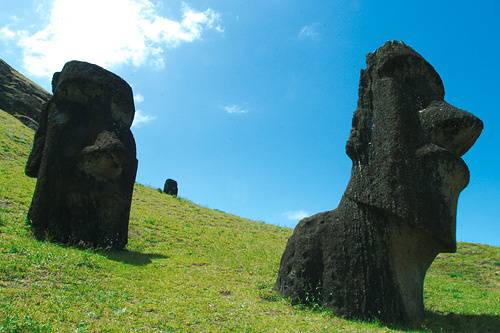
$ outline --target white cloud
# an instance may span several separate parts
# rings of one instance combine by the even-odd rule
[[[227,105],[222,107],[222,108],[226,113],[233,114],[243,114],[248,112],[248,109],[244,108],[243,106],[237,105]]]
[[[132,126],[133,127],[137,128],[152,121],[156,119],[156,117],[149,115],[145,113],[140,109],[137,109],[135,113],[134,120]],[[143,94],[137,93],[133,96],[134,102],[136,105],[142,103],[144,100]]]
[[[15,38],[17,34],[6,26],[5,26],[0,29],[0,39],[7,40]]]
[[[138,93],[133,96],[133,98],[135,103],[138,104],[142,103],[144,100],[144,98],[142,94]]]
[[[310,214],[303,210],[299,210],[295,211],[288,211],[283,214],[286,218],[293,221],[297,221],[297,222],[304,218],[310,216],[308,215]]]
[[[127,64],[138,66],[149,64],[157,68],[164,68],[164,54],[166,49],[176,47],[183,43],[189,43],[200,39],[206,30],[211,29],[220,32],[224,31],[220,24],[220,15],[212,9],[201,11],[193,10],[184,4],[182,8],[182,19],[174,20],[158,15],[156,7],[151,0],[53,0],[46,26],[36,32],[23,34],[3,27],[1,34],[11,38],[17,38],[17,42],[23,51],[23,65],[30,74],[50,78],[54,72],[60,70],[65,62],[76,59],[95,63],[106,68]]]
[[[313,23],[313,24],[306,25],[301,28],[298,34],[298,38],[301,39],[310,39],[315,40],[319,39],[320,35],[320,34],[317,29],[318,25],[317,23]]]
[[[25,30],[13,30],[8,27],[9,26],[5,26],[1,28],[0,29],[0,40],[7,41],[9,41],[17,39],[22,38],[28,35],[28,32]]]
[[[150,122],[157,118],[156,117],[143,113],[143,111],[139,109],[137,109],[135,113],[134,120],[132,124],[132,127],[136,127],[134,128],[140,127],[145,124]]]

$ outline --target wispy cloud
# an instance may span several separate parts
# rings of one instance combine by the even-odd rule
[[[5,26],[1,28],[0,29],[0,39],[8,40],[9,39],[13,39],[15,36],[16,38],[16,33],[9,28],[10,27]]]
[[[28,32],[25,30],[12,30],[7,26],[3,26],[0,30],[0,40],[8,41],[24,37],[28,35]]]
[[[142,109],[136,109],[136,110],[132,127],[138,128],[156,119],[156,117],[151,115],[146,114]],[[136,93],[133,97],[136,106],[144,101],[144,96],[140,93]]]
[[[248,113],[248,109],[240,105],[236,105],[236,104],[234,105],[227,105],[222,107],[222,108],[226,113],[233,114],[241,114]]]
[[[303,210],[299,210],[295,211],[288,211],[283,214],[285,218],[286,218],[289,220],[298,222],[299,221],[304,218],[309,216],[310,214]]]
[[[37,31],[12,31],[6,25],[0,29],[0,39],[16,41],[23,51],[23,63],[26,70],[33,75],[50,78],[53,72],[60,70],[66,61],[76,59],[92,62],[107,68],[124,64],[131,64],[136,67],[146,64],[159,68],[164,67],[164,54],[167,49],[176,47],[183,43],[189,43],[200,39],[207,30],[223,31],[220,22],[220,15],[210,8],[203,11],[196,11],[184,4],[182,10],[182,18],[178,21],[158,15],[157,8],[152,0],[52,0],[47,25]],[[36,15],[45,15],[38,11]]]
[[[133,98],[135,103],[138,104],[142,103],[144,100],[144,98],[142,94],[138,93],[133,96]]]
[[[137,128],[142,126],[145,124],[149,123],[155,119],[156,119],[156,117],[149,115],[145,114],[142,110],[138,109],[137,109],[135,113],[134,120],[132,124],[132,127]]]
[[[301,39],[305,39],[318,40],[321,36],[318,30],[319,25],[317,23],[313,23],[304,26],[299,30],[298,34],[298,38]]]

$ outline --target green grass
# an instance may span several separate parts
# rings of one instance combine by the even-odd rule
[[[135,186],[127,251],[111,252],[79,249],[34,240],[25,221],[35,181],[23,175],[24,164],[30,149],[33,132],[9,115],[0,110],[0,332],[292,332],[392,332],[407,331],[403,328],[390,328],[379,324],[350,321],[335,316],[327,310],[294,306],[272,291],[281,255],[291,230],[248,220],[232,215],[198,206],[187,200],[170,197],[139,184]],[[439,256],[429,271],[425,287],[425,302],[428,313],[424,326],[416,331],[451,332],[500,332],[500,251],[498,247],[461,243],[457,254]]]

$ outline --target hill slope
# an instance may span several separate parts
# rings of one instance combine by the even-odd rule
[[[49,100],[51,95],[31,80],[27,78],[10,66],[4,61],[0,59],[0,108],[13,115],[30,128],[36,129],[38,126],[39,117],[45,103]]]
[[[137,184],[135,188],[132,207],[128,251],[110,252],[77,249],[33,240],[24,221],[35,181],[23,175],[24,164],[30,149],[33,132],[5,112],[0,111],[0,332],[199,332],[203,331],[254,332],[385,332],[400,331],[376,324],[349,321],[333,316],[328,310],[292,306],[272,290],[281,254],[292,230],[246,220],[232,215],[198,206],[186,200],[169,197],[153,189]],[[500,331],[500,248],[461,242],[457,255],[440,255],[428,273],[425,289],[427,319],[422,330],[477,332]]]

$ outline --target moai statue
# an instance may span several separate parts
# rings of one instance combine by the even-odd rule
[[[337,209],[312,216],[301,220],[288,242],[282,258],[276,285],[277,289],[295,303],[317,302],[345,317],[403,324],[417,324],[424,318],[423,282],[427,270],[438,253],[456,252],[456,214],[458,195],[469,182],[469,171],[461,156],[473,145],[483,129],[482,121],[471,114],[457,108],[444,101],[444,89],[441,79],[432,66],[414,50],[400,42],[388,42],[366,58],[367,68],[361,72],[358,105],[353,117],[351,132],[345,149],[352,162],[351,179]]]
[[[175,196],[177,196],[178,192],[178,185],[176,181],[172,179],[168,179],[165,181],[163,193]]]
[[[120,77],[96,65],[78,61],[71,61],[66,64],[61,72],[55,73],[52,82],[53,96],[42,113],[39,127],[36,132],[33,147],[26,166],[26,175],[37,178],[37,182],[28,216],[29,221],[36,237],[69,244],[119,249],[124,247],[127,243],[129,216],[137,166],[135,141],[130,129],[135,113],[132,91],[131,87]]]

